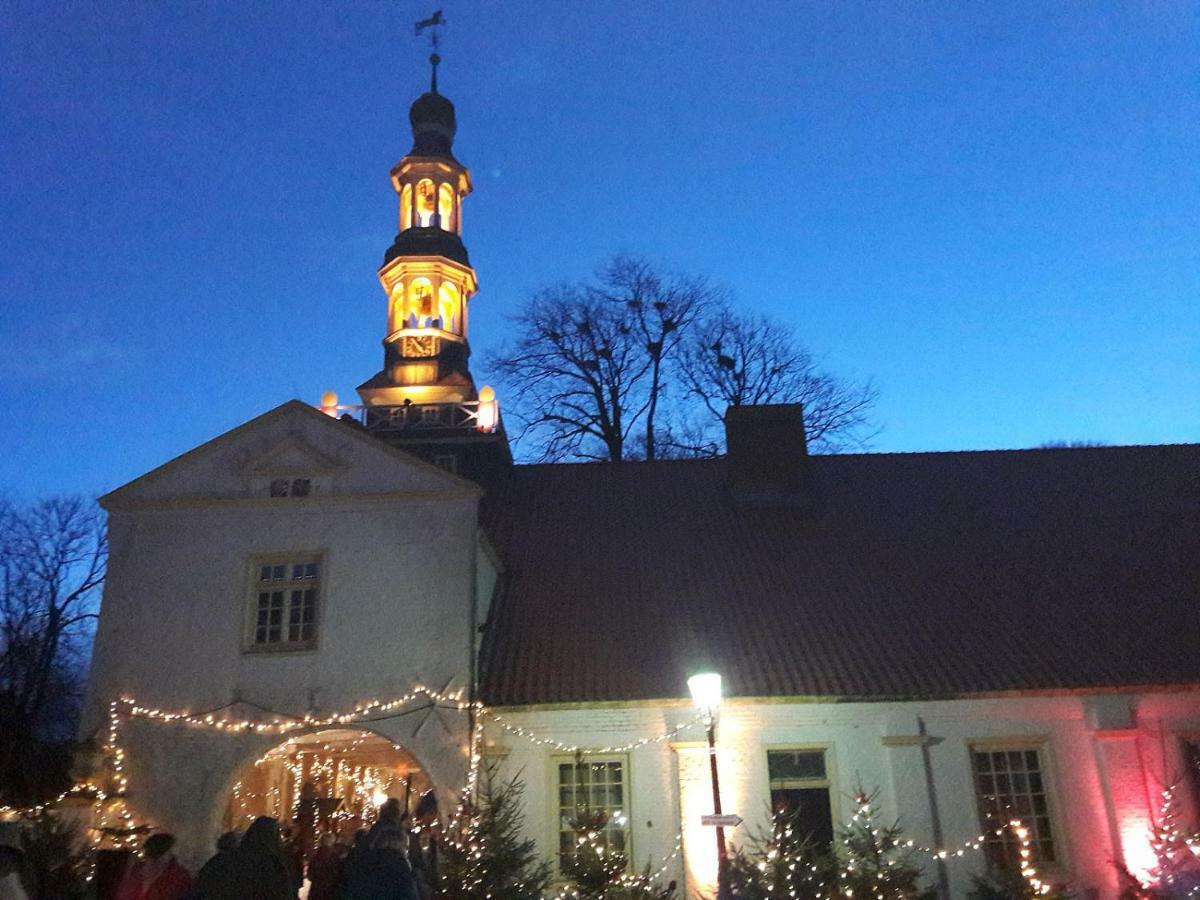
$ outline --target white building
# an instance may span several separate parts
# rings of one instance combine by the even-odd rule
[[[109,494],[111,560],[94,654],[87,729],[101,729],[115,708],[131,815],[175,832],[192,862],[204,856],[218,832],[259,811],[293,817],[302,783],[350,816],[389,792],[458,794],[469,771],[471,700],[483,702],[481,754],[525,779],[527,824],[548,858],[556,855],[577,802],[611,813],[607,834],[640,867],[652,859],[692,893],[710,891],[716,868],[714,832],[699,821],[713,806],[704,733],[687,698],[687,676],[707,668],[723,674],[727,694],[718,729],[723,805],[747,820],[729,835],[734,843],[767,824],[772,804],[791,804],[814,836],[831,838],[857,785],[879,790],[878,805],[925,846],[955,849],[987,830],[990,803],[1020,811],[1040,873],[1102,898],[1117,896],[1117,862],[1144,876],[1154,865],[1151,836],[1163,784],[1178,781],[1195,792],[1200,736],[1200,446],[808,457],[798,407],[745,408],[730,417],[727,459],[605,465],[513,466],[489,391],[476,389],[468,367],[468,302],[477,288],[459,225],[470,175],[453,157],[454,107],[433,89],[412,105],[414,148],[391,172],[401,206],[400,231],[379,273],[388,300],[384,368],[360,388],[361,409],[286,403]],[[926,871],[960,898],[987,855],[973,850]],[[434,690],[385,708],[421,684]]]

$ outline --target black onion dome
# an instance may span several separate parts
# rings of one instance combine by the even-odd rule
[[[470,263],[466,248],[458,234],[433,227],[414,227],[401,232],[396,237],[392,245],[385,251],[384,266],[399,257],[424,256],[440,256],[469,267]]]
[[[436,124],[448,129],[453,133],[456,127],[456,118],[454,105],[449,99],[434,91],[430,91],[423,94],[415,100],[410,108],[409,117],[413,129],[424,123]]]
[[[409,117],[414,139],[412,155],[427,156],[444,156],[453,159],[451,148],[456,129],[456,117],[454,105],[451,101],[435,91],[431,91],[420,95],[410,108]]]

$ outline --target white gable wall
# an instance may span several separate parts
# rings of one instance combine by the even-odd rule
[[[418,682],[449,691],[468,688],[480,603],[476,589],[490,586],[491,560],[479,550],[476,487],[302,408],[283,407],[109,496],[111,559],[94,653],[85,732],[101,727],[108,702],[125,694],[161,710],[208,710],[239,699],[291,714],[340,712],[366,700],[403,694]],[[123,726],[135,811],[156,824],[175,830],[193,859],[209,848],[237,770],[281,739],[227,736],[156,723],[136,722]],[[249,648],[256,557],[297,552],[318,554],[321,564],[315,650],[260,651]],[[415,733],[424,715],[378,722],[371,727],[410,750],[449,795],[465,772],[466,716],[447,711]],[[269,498],[265,478],[283,472],[312,477],[313,496]],[[242,705],[222,715],[263,716]]]

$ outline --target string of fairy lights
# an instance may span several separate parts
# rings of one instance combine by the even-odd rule
[[[44,804],[23,808],[0,806],[0,817],[36,817],[72,797],[90,796],[93,804],[93,844],[99,848],[106,838],[116,848],[132,848],[152,826],[136,822],[126,800],[129,791],[125,751],[120,740],[120,720],[133,718],[209,730],[232,735],[288,735],[308,733],[331,727],[360,725],[406,714],[398,711],[423,698],[433,706],[469,713],[468,773],[446,838],[454,843],[453,832],[472,815],[482,760],[482,723],[486,718],[506,732],[541,747],[579,755],[622,753],[671,740],[703,719],[703,715],[694,716],[660,733],[620,745],[589,748],[540,734],[516,723],[457,692],[443,692],[419,683],[406,693],[387,700],[372,699],[344,712],[295,716],[261,708],[271,719],[236,719],[220,714],[221,709],[197,713],[186,710],[171,711],[145,705],[128,696],[110,702],[102,751],[107,777],[106,784],[87,779]],[[314,753],[309,763],[321,778],[351,787],[357,807],[367,809],[394,784],[395,779],[364,765],[342,772],[345,762]],[[1177,803],[1173,786],[1163,789],[1161,813],[1152,844],[1160,860],[1181,849],[1200,857],[1200,834],[1182,831],[1173,812]],[[1034,861],[1030,829],[1015,817],[992,833],[1001,838],[1006,830],[1016,839],[1020,874],[1035,895],[1049,894],[1051,885],[1039,877]],[[983,833],[956,845],[937,849],[908,839],[897,846],[943,861],[961,858],[984,847],[988,837]],[[293,780],[293,818],[296,814],[303,769],[299,762],[284,757],[298,745],[293,736],[255,761],[256,766],[272,759],[282,759]],[[622,876],[620,884],[627,887],[644,886],[665,876],[683,853],[684,839],[680,834],[656,871]],[[234,802],[241,810],[250,798],[272,802],[278,814],[282,814],[283,793],[277,786],[263,793],[246,792],[240,779],[233,788]],[[856,823],[871,813],[869,802],[862,799],[851,821]],[[1158,875],[1166,884],[1174,881],[1173,874],[1165,870]],[[560,892],[554,900],[571,900],[570,892]],[[478,848],[465,848],[480,859]]]

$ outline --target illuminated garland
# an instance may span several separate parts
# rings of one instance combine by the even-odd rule
[[[288,734],[379,720],[417,699],[426,698],[451,709],[473,713],[468,745],[469,763],[467,779],[451,821],[450,833],[443,838],[461,848],[467,846],[452,838],[455,832],[462,834],[476,804],[481,761],[482,718],[491,719],[505,731],[540,746],[566,753],[605,754],[628,752],[648,745],[667,741],[704,719],[700,714],[661,734],[617,746],[586,748],[543,736],[511,722],[477,702],[464,700],[462,691],[448,694],[419,684],[406,694],[384,701],[373,699],[347,712],[319,716],[312,713],[290,718],[278,713],[269,721],[223,719],[212,712],[169,711],[140,705],[129,695],[110,703],[104,752],[111,776],[112,792],[86,781],[51,801],[28,808],[0,807],[0,816],[35,816],[80,791],[94,792],[95,813],[94,844],[98,847],[107,834],[117,847],[132,847],[150,826],[136,823],[126,803],[128,780],[125,770],[125,753],[119,742],[119,722],[122,711],[129,717],[214,730],[226,734]],[[1020,874],[1036,895],[1049,894],[1051,886],[1039,878],[1033,862],[1029,829],[1015,817],[1006,824],[1018,841]],[[940,861],[964,857],[968,851],[980,851],[987,836],[981,835],[948,849],[917,845],[914,839],[897,843],[897,847],[922,853]],[[681,835],[657,872],[622,875],[618,882],[624,887],[644,886],[664,876],[683,851]],[[1160,828],[1155,845],[1157,851],[1168,840],[1182,841],[1187,848],[1200,857],[1200,835],[1183,835],[1174,825]],[[871,815],[870,803],[860,797],[859,811],[852,816],[852,823]],[[246,798],[239,780],[232,793],[242,810]],[[367,777],[365,767],[360,767],[359,778],[349,777],[356,784],[382,780]],[[109,826],[110,807],[116,805],[121,827]],[[255,761],[258,765],[281,753],[279,745]],[[1164,811],[1174,801],[1171,787],[1164,791]],[[337,776],[332,759],[325,761],[332,777]],[[557,894],[557,900],[569,900],[570,891]],[[296,738],[289,738],[282,747],[295,746]],[[479,859],[478,848],[466,848]],[[283,801],[276,787],[277,804]],[[299,802],[297,786],[293,805]],[[285,766],[296,767],[296,762],[285,762]],[[292,770],[294,780],[301,775]],[[1004,827],[994,833],[1002,836]],[[878,829],[870,830],[878,838]]]
[[[418,698],[425,697],[458,710],[480,709],[482,705],[462,700],[462,692],[446,694],[418,684],[412,691],[388,701],[373,700],[355,707],[352,711],[321,716],[309,712],[300,717],[278,718],[265,722],[248,719],[236,720],[217,717],[213,712],[195,713],[186,710],[173,712],[139,705],[131,696],[122,697],[120,702],[126,705],[128,716],[215,730],[228,733],[280,734],[352,724],[382,718]]]
[[[135,824],[127,804],[128,780],[124,768],[125,753],[119,742],[119,718],[118,701],[113,700],[109,705],[107,737],[104,746],[105,757],[111,771],[110,775],[115,791],[116,804],[122,825],[118,829],[108,825],[110,795],[101,789],[97,791],[94,810],[94,815],[97,822],[93,830],[93,844],[98,848],[107,834],[118,849],[131,849],[137,846],[138,835],[150,830],[149,824]]]
[[[704,715],[700,714],[690,719],[660,735],[640,739],[625,745],[596,748],[588,748],[570,744],[550,738],[541,737],[530,731],[509,722],[499,714],[486,709],[481,709],[482,713],[506,731],[522,737],[536,745],[550,747],[560,752],[578,754],[612,754],[628,752],[655,743],[659,743],[670,740],[689,727],[703,721]]]

